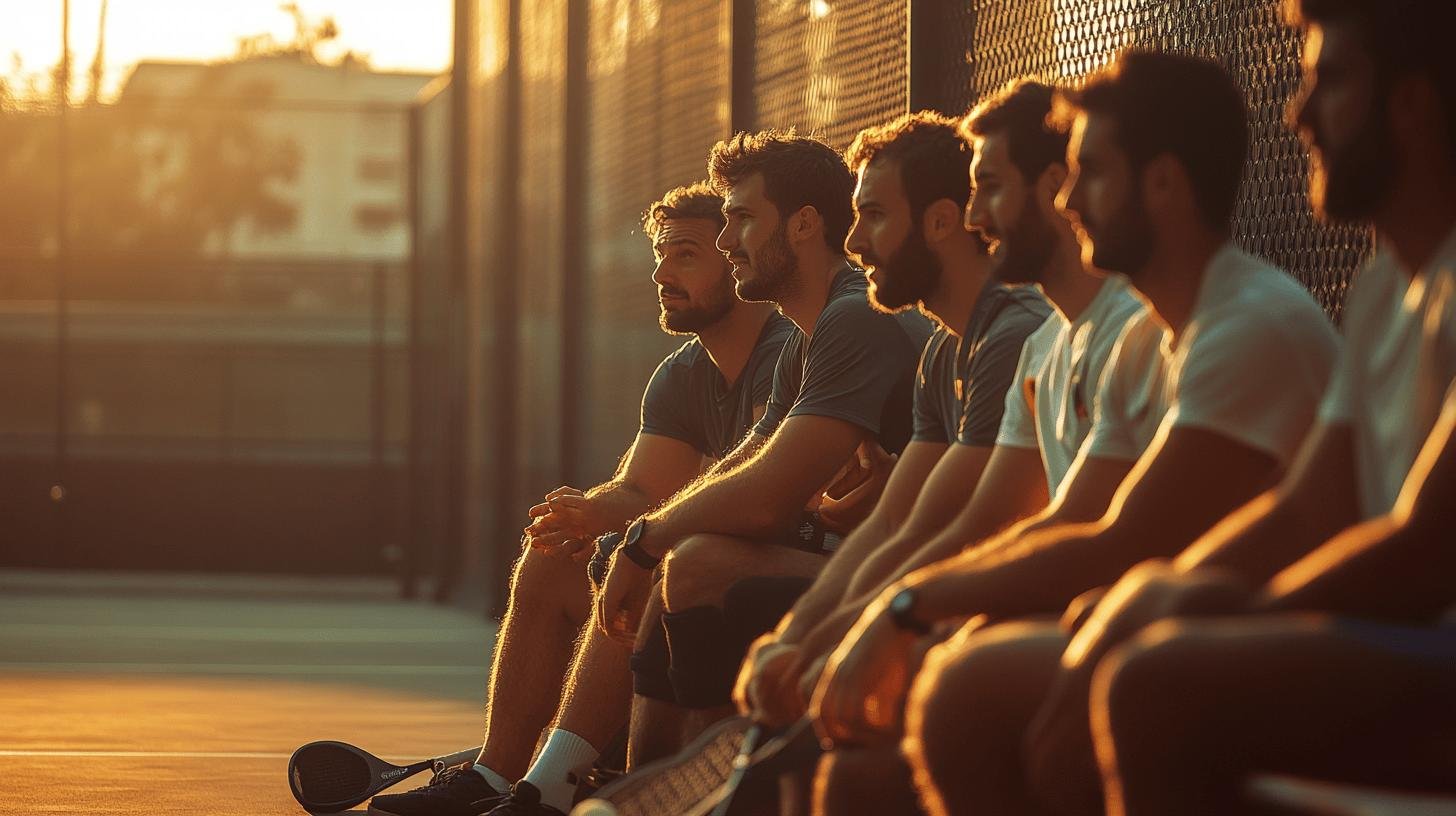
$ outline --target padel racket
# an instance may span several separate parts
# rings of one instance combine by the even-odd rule
[[[295,751],[288,762],[288,782],[293,796],[310,814],[339,813],[361,803],[373,795],[421,771],[429,769],[437,776],[446,770],[472,763],[479,754],[480,747],[471,748],[449,755],[400,766],[385,761],[353,745],[336,741],[317,741],[304,745]]]

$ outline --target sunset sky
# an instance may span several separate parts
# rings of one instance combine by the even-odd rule
[[[291,16],[280,9],[281,0],[110,0],[107,12],[103,99],[115,94],[135,62],[148,59],[209,61],[229,57],[237,51],[238,39],[267,32],[282,42],[292,39],[294,26]],[[452,0],[299,0],[299,6],[310,20],[333,15],[340,30],[340,38],[321,51],[326,59],[350,50],[367,55],[376,69],[439,72],[446,70],[450,62]],[[62,0],[7,0],[0,22],[0,76],[12,78],[42,74],[60,58]],[[101,0],[71,0],[71,37],[76,95],[84,93],[85,75],[95,55]]]

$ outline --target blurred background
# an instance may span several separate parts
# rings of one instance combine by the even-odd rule
[[[1280,118],[1298,79],[1299,39],[1281,25],[1278,0],[423,0],[230,0],[30,0],[0,12],[0,523],[0,569],[343,576],[388,578],[402,595],[496,609],[531,501],[560,483],[586,487],[607,477],[635,429],[642,386],[673,340],[657,330],[650,248],[639,227],[642,210],[668,188],[702,178],[708,147],[736,130],[794,126],[843,148],[860,128],[915,108],[961,114],[981,95],[1022,74],[1073,82],[1133,43],[1215,56],[1234,72],[1251,102],[1253,144],[1237,240],[1299,276],[1337,319],[1345,282],[1370,248],[1365,231],[1316,227],[1304,194],[1306,157]]]

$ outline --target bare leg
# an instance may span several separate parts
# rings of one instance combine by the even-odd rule
[[[864,749],[835,750],[821,758],[815,780],[813,794],[813,813],[817,816],[852,816],[865,813],[883,814],[890,816],[918,814],[922,812],[917,806],[910,771],[895,745]]]
[[[1104,776],[1108,814],[1224,814],[1241,812],[1240,789],[1249,771],[1287,772],[1359,783],[1420,787],[1456,785],[1447,745],[1444,755],[1435,740],[1456,730],[1456,630],[1390,630],[1310,617],[1282,616],[1197,623],[1170,621],[1150,627],[1137,640],[1110,654],[1099,667],[1092,688],[1092,732]]]
[[[508,779],[518,779],[524,773],[543,729],[548,726],[558,704],[558,689],[572,657],[575,639],[590,611],[591,587],[583,565],[563,556],[527,549],[515,567],[507,613],[500,629],[493,660],[486,707],[486,740],[478,761]]]
[[[912,688],[907,707],[904,749],[927,812],[938,815],[955,813],[1038,814],[1046,812],[1027,785],[1022,759],[1022,744],[1027,728],[1051,685],[1067,638],[1055,624],[1023,623],[1004,624],[957,637],[931,650]]]
[[[608,741],[626,725],[631,696],[630,650],[609,638],[592,620],[587,623],[561,699],[561,705],[553,727],[571,732],[586,740],[599,752],[604,749]]]
[[[632,699],[627,760],[627,769],[633,769],[644,763],[670,755],[681,744],[675,721],[665,720],[663,711],[672,712],[676,707],[665,701],[635,694]],[[636,649],[640,651],[644,647],[652,628],[661,626],[660,618],[663,608],[660,586],[650,597],[637,638]]]
[[[824,556],[787,547],[725,536],[700,535],[687,538],[675,548],[664,566],[662,596],[666,613],[677,613],[705,607],[721,607],[730,588],[742,579],[763,576],[790,576],[811,577],[818,574],[825,561]],[[734,713],[731,705],[691,709],[657,701],[634,714],[634,726],[644,733],[676,735],[678,742],[671,750],[678,750],[715,722]],[[736,648],[731,643],[724,648]]]

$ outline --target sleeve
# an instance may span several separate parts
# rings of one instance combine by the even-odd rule
[[[1266,453],[1288,465],[1314,419],[1318,404],[1328,384],[1338,345],[1324,316],[1250,312],[1238,318],[1228,319],[1193,339],[1179,368],[1174,401],[1170,409],[1173,427],[1195,427],[1211,430]],[[1321,327],[1302,324],[1321,320]]]
[[[1149,417],[1149,413],[1160,409],[1151,391],[1160,384],[1163,361],[1161,346],[1163,332],[1155,320],[1146,314],[1130,321],[1121,333],[1103,369],[1094,399],[1092,428],[1083,446],[1088,456],[1116,460],[1133,460],[1140,457],[1161,417]]]
[[[674,357],[669,357],[660,364],[650,379],[642,399],[640,433],[667,437],[679,440],[706,454],[707,444],[701,422],[692,421],[693,400],[682,368],[674,364]]]
[[[957,441],[961,444],[990,447],[996,443],[1010,391],[1017,380],[1016,374],[1027,338],[1041,326],[1047,315],[1015,307],[1005,310],[988,333],[985,341],[976,349],[969,366],[965,386],[967,390]]]
[[[933,443],[948,444],[946,419],[944,415],[944,403],[937,391],[936,386],[944,387],[944,380],[955,375],[942,365],[947,339],[945,332],[937,331],[927,342],[921,356],[917,371],[913,396],[913,421],[912,440]]]
[[[1024,345],[1011,385],[1005,393],[1002,421],[995,440],[995,445],[1026,449],[1039,449],[1032,406],[1027,397],[1028,382],[1035,379],[1043,362],[1033,342],[1028,342]]]
[[[811,415],[838,418],[878,435],[885,404],[897,384],[908,379],[917,361],[917,349],[894,316],[874,312],[863,299],[847,299],[831,304],[822,316],[808,345],[801,389],[787,416]]]
[[[803,335],[797,333],[785,342],[773,370],[772,385],[763,416],[753,429],[753,433],[763,437],[771,436],[786,417],[799,395],[802,379],[802,357]]]

